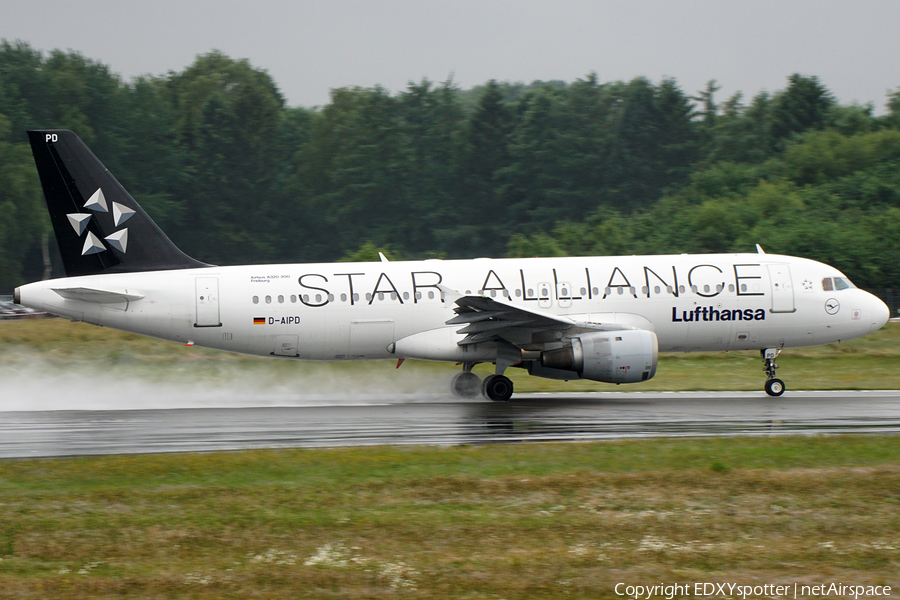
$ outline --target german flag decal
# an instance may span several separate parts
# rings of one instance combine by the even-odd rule
[[[253,318],[253,324],[256,325],[263,325],[266,323],[266,319],[263,317],[257,317]]]

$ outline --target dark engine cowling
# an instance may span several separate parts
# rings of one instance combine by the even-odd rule
[[[658,357],[658,340],[654,332],[645,330],[626,330],[622,331],[583,334],[572,339],[572,344],[566,347],[541,353],[540,365],[534,364],[530,370],[532,375],[562,379],[570,379],[579,378],[611,383],[632,383],[649,380],[655,375]]]

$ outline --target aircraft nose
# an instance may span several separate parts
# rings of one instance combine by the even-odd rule
[[[890,312],[888,306],[878,298],[872,295],[872,303],[873,305],[871,310],[872,318],[872,327],[871,331],[874,332],[882,328],[890,318]]]

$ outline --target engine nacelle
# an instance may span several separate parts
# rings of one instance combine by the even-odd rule
[[[655,375],[658,358],[658,341],[655,333],[647,330],[626,330],[620,331],[583,334],[572,339],[572,345],[562,348],[541,353],[540,369],[531,369],[532,375],[547,376],[554,378],[563,378],[560,373],[572,373],[579,378],[611,383],[632,383],[649,380]]]

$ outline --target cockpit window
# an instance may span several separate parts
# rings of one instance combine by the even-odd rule
[[[851,288],[852,286],[849,281],[841,277],[835,277],[835,290],[842,290]]]
[[[834,278],[824,278],[822,281],[823,291],[838,291],[853,288],[853,284],[843,277],[836,277]]]

